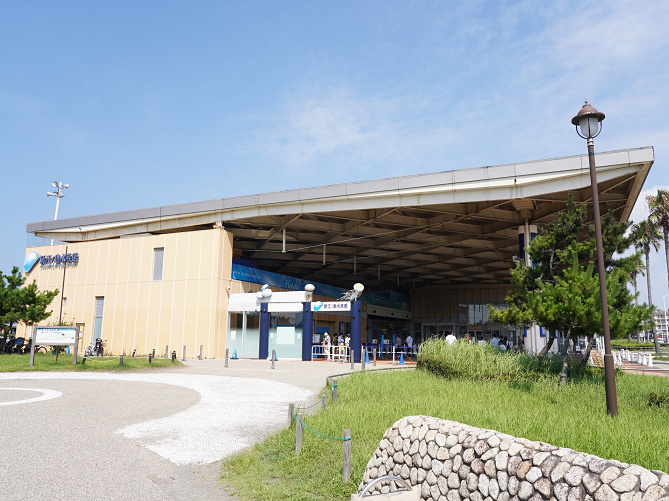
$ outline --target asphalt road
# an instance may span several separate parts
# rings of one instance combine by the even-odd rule
[[[185,368],[126,374],[45,372],[0,373],[0,446],[2,461],[0,469],[0,500],[101,500],[122,499],[156,501],[192,499],[205,500],[233,500],[218,482],[221,459],[249,446],[287,425],[287,407],[289,403],[309,403],[316,400],[327,376],[350,371],[350,365],[320,362],[278,361],[272,370],[269,361],[235,360],[225,369],[222,360],[189,360]]]

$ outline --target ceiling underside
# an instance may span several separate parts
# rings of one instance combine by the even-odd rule
[[[509,283],[515,256],[519,255],[518,226],[524,224],[527,214],[531,223],[545,228],[565,206],[567,192],[546,193],[534,198],[437,205],[392,207],[380,209],[306,213],[278,216],[258,216],[224,222],[225,228],[233,233],[235,255],[256,263],[260,269],[350,289],[354,282],[362,282],[368,290],[394,290],[400,292],[435,286],[467,284]],[[600,209],[603,215],[611,209],[618,220],[623,216],[637,176],[631,173],[599,184]],[[591,191],[589,187],[571,192],[577,202],[591,202]],[[588,220],[592,221],[591,204],[588,211]]]

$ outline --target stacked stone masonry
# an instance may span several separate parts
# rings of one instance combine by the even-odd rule
[[[446,501],[642,501],[669,501],[669,475],[659,470],[648,470],[639,466],[601,458],[567,449],[453,422],[425,416],[412,416],[401,419],[388,429],[368,464],[358,492],[375,478],[386,475],[399,476],[419,488],[423,500]],[[376,487],[370,494],[393,492],[398,488],[391,482]]]

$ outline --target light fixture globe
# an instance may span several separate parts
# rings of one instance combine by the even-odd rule
[[[605,114],[600,112],[587,102],[589,101],[586,99],[584,104],[577,114],[571,120],[572,124],[575,125],[577,132],[582,138],[587,139],[596,137],[601,131],[601,122],[605,119]]]
[[[359,294],[364,291],[364,285],[360,283],[356,283],[353,287],[353,290]]]

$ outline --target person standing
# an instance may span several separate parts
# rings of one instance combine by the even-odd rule
[[[324,333],[324,337],[322,343],[324,356],[327,356],[327,360],[331,360],[331,354],[330,350],[331,344],[329,333],[327,331]]]
[[[445,339],[448,344],[450,345],[454,344],[457,339],[453,333],[454,332],[449,332]]]

